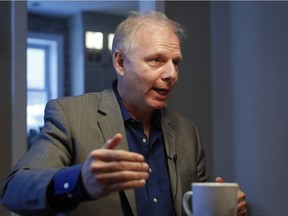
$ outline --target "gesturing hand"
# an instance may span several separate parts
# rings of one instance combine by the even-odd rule
[[[112,192],[117,191],[136,188],[144,186],[148,177],[148,164],[144,162],[144,158],[141,154],[126,151],[122,150],[118,150],[114,149],[121,141],[123,137],[118,133],[111,139],[109,139],[101,149],[93,150],[88,156],[82,168],[81,173],[83,184],[86,190],[91,197],[95,199],[102,197]]]

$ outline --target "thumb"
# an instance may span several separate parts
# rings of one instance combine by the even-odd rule
[[[225,180],[221,177],[217,177],[216,180],[216,182],[221,183],[225,182],[223,181]]]
[[[102,148],[107,149],[113,149],[121,142],[123,138],[122,134],[118,133],[114,135],[114,137],[106,141],[106,142],[103,146]]]

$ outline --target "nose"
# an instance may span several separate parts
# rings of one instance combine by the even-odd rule
[[[178,64],[176,64],[171,60],[172,61],[168,61],[165,66],[163,74],[162,79],[166,81],[173,81],[177,80],[178,76]]]

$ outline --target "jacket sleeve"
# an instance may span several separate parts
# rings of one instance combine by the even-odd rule
[[[62,169],[69,166],[71,163],[73,152],[72,140],[65,115],[57,101],[53,100],[48,103],[45,109],[45,123],[37,140],[17,163],[8,176],[4,184],[1,194],[1,201],[3,205],[12,211],[22,215],[52,215],[56,211],[49,207],[47,200],[47,193],[48,187],[57,172]]]

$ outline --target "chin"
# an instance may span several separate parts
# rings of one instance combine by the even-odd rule
[[[158,102],[154,104],[152,104],[152,106],[154,110],[158,109],[162,109],[162,108],[166,107],[167,103],[165,102]]]

